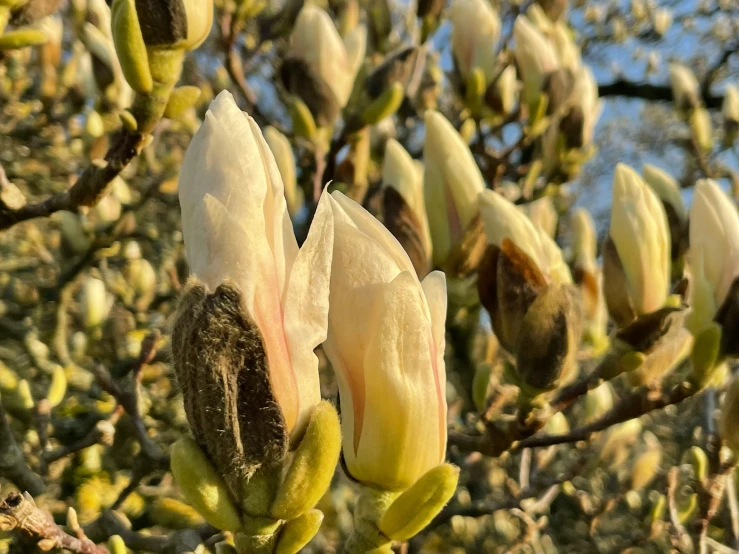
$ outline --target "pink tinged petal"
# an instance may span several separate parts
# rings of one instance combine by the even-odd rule
[[[298,410],[298,418],[292,434],[296,437],[302,434],[313,407],[321,400],[318,369],[318,360],[313,350],[326,339],[327,333],[329,306],[329,290],[333,249],[334,222],[327,196],[323,195],[320,201],[307,238],[300,250],[290,273],[285,293],[284,330],[296,380],[299,401]]]
[[[198,276],[213,290],[226,278],[234,280],[242,292],[245,304],[251,304],[251,308],[247,310],[261,331],[268,359],[270,375],[276,398],[282,409],[288,430],[292,430],[296,422],[298,413],[298,390],[285,338],[282,321],[282,312],[275,280],[272,276],[272,287],[268,287],[268,283],[261,283],[259,289],[255,285],[254,275],[267,275],[272,267],[272,261],[265,249],[258,246],[226,208],[214,197],[206,195],[202,208],[205,243],[199,245],[204,269]],[[234,255],[234,252],[245,252],[244,256]]]
[[[433,366],[435,353],[429,347],[433,335],[423,296],[412,273],[404,271],[391,282],[382,286],[378,297],[372,325],[373,332],[365,353],[365,415],[354,468],[350,467],[353,475],[362,481],[393,489],[402,489],[408,487],[427,471],[440,463],[439,409],[437,394],[438,375]]]
[[[426,276],[422,283],[423,290],[430,315],[431,327],[431,333],[430,348],[434,371],[437,403],[439,408],[440,455],[439,459],[440,463],[445,457],[447,438],[447,427],[446,378],[444,354],[445,350],[445,329],[447,306],[447,292],[446,281],[444,273],[439,271],[433,271]]]
[[[393,279],[399,272],[393,261],[372,238],[362,233],[350,223],[334,218],[334,247],[331,277],[328,338],[324,346],[337,374],[341,375],[347,388],[342,389],[339,381],[344,421],[353,423],[355,441],[359,441],[364,415],[364,361],[366,345],[371,333],[371,315],[377,303],[378,286]],[[354,409],[352,419],[347,420],[346,396],[352,396]]]
[[[298,247],[287,209],[287,205],[284,194],[284,184],[273,154],[268,146],[260,128],[252,118],[248,117],[249,122],[261,159],[263,169],[267,183],[267,189],[264,202],[265,226],[267,237],[274,255],[278,281],[281,293],[284,298],[285,287],[290,274],[292,265],[298,253]]]

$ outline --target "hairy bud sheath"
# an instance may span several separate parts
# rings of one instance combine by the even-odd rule
[[[326,337],[329,274],[332,251],[330,223],[313,225],[302,249],[298,248],[288,216],[282,181],[274,158],[255,122],[237,108],[230,94],[222,93],[213,103],[186,153],[179,184],[186,254],[194,275],[182,300],[175,323],[172,344],[176,371],[183,390],[186,411],[198,444],[228,484],[232,496],[243,507],[250,490],[245,483],[261,469],[282,466],[289,449],[298,449],[291,460],[296,465],[303,444],[310,450],[311,423],[320,401],[317,358],[312,350]],[[315,482],[326,483],[323,473],[332,473],[339,450],[326,447],[326,457],[334,456],[333,462],[319,463],[322,477]],[[269,514],[269,501],[254,509]],[[327,419],[322,428],[326,433],[331,426]]]

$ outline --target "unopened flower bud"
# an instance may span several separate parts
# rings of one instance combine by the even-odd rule
[[[217,473],[196,442],[189,438],[181,439],[172,446],[171,453],[171,468],[175,479],[187,501],[194,506],[209,523],[219,529],[233,531],[238,529],[241,525],[239,514],[230,499],[228,489],[221,476]]]
[[[670,80],[675,108],[679,111],[686,112],[699,106],[701,101],[700,87],[696,78],[691,69],[681,64],[675,63],[671,63],[669,68]]]
[[[496,46],[500,33],[501,24],[499,16],[488,0],[454,0],[450,12],[450,18],[452,25],[451,45],[456,66],[461,76],[465,79],[475,67],[482,70],[485,82],[489,83],[495,70]]]
[[[472,154],[460,135],[442,114],[429,110],[425,114],[426,132],[424,147],[424,181],[425,199],[433,245],[434,264],[438,267],[443,266],[453,249],[461,243],[466,231],[478,212],[478,193],[485,188],[483,178]]]
[[[692,206],[690,212],[690,241],[689,266],[691,279],[690,296],[691,313],[688,320],[688,327],[696,336],[715,319],[722,325],[725,336],[722,341],[724,349],[729,346],[736,323],[729,320],[736,309],[735,305],[739,301],[731,291],[737,288],[735,284],[739,275],[739,215],[735,206],[729,197],[723,192],[715,181],[705,179],[697,182]]]
[[[668,295],[670,282],[670,241],[667,218],[662,204],[657,196],[630,167],[618,163],[614,177],[611,227],[604,248],[604,291],[609,313],[619,326],[625,326],[638,316],[657,310],[663,306]]]
[[[523,99],[529,107],[534,106],[537,102],[546,76],[559,67],[555,51],[551,43],[525,16],[519,15],[514,23],[514,37],[516,42],[514,51],[516,60],[519,67],[524,84]]]
[[[707,109],[701,106],[692,111],[689,122],[697,147],[703,152],[709,153],[713,148],[713,134],[711,116]]]
[[[680,190],[678,182],[664,170],[650,164],[644,164],[642,171],[644,181],[657,195],[661,200],[667,216],[671,239],[671,257],[674,263],[683,254],[687,247],[687,228],[688,214]]]
[[[393,540],[403,541],[408,540],[423,530],[448,502],[456,490],[459,474],[459,468],[450,464],[443,464],[431,469],[393,501],[379,522],[379,528],[385,536]]]
[[[384,186],[383,203],[383,222],[390,232],[396,237],[410,257],[420,279],[430,272],[432,247],[429,226],[424,199],[423,180],[423,169],[395,139],[389,139],[386,144],[383,166],[383,182]]]
[[[287,137],[271,125],[264,130],[264,137],[274,156],[283,181],[288,211],[291,216],[295,217],[302,207],[304,200],[303,190],[297,185],[296,170],[294,156],[292,147]]]
[[[655,33],[660,36],[664,36],[671,26],[673,21],[672,11],[668,8],[660,8],[653,11],[653,25]]]

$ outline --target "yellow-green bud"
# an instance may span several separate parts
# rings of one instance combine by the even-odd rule
[[[653,505],[650,515],[651,521],[653,523],[662,520],[666,512],[667,504],[665,495],[660,494],[657,498]]]
[[[67,388],[67,379],[64,370],[62,366],[57,365],[53,371],[50,385],[48,390],[47,397],[50,408],[53,408],[57,406],[61,403],[65,396]]]
[[[395,113],[400,107],[403,101],[405,93],[403,85],[398,82],[394,82],[376,99],[371,102],[364,111],[362,115],[362,119],[365,125],[371,125],[376,124]]]
[[[662,452],[660,447],[656,446],[641,454],[635,461],[632,469],[631,482],[632,490],[642,489],[650,484],[657,474],[662,460]]]
[[[229,498],[228,489],[221,476],[217,474],[215,470],[200,448],[194,440],[189,438],[184,438],[176,442],[171,448],[171,469],[175,479],[187,501],[195,507],[208,522],[219,529],[232,531],[238,529],[241,525],[239,514]]]
[[[320,510],[312,509],[298,517],[287,522],[281,530],[275,550],[275,554],[296,554],[313,538],[320,528],[324,515]]]
[[[293,96],[288,105],[288,110],[292,120],[294,133],[298,136],[304,137],[312,141],[315,136],[317,129],[316,123],[307,105],[300,99],[296,96]]]
[[[485,407],[485,402],[492,372],[492,363],[484,362],[479,364],[474,376],[472,386],[472,394],[474,403],[476,408],[480,413]]]
[[[710,113],[704,107],[699,107],[694,109],[690,117],[690,125],[694,135],[696,143],[701,150],[705,152],[710,152],[713,147],[712,127]]]
[[[708,327],[695,337],[695,340],[691,354],[692,369],[696,382],[697,386],[703,386],[708,383],[713,373],[718,364],[720,354],[722,335],[722,329],[720,325],[712,321]]]
[[[149,59],[137,12],[135,0],[115,0],[111,8],[111,24],[113,39],[123,73],[130,86],[137,92],[148,93],[153,89],[153,80],[149,65]]]
[[[152,503],[148,514],[152,521],[159,525],[172,529],[186,529],[191,527],[195,527],[204,523],[203,518],[200,513],[191,506],[174,498],[157,498]]]
[[[696,479],[701,482],[705,480],[708,474],[708,457],[704,450],[697,446],[693,446],[689,451],[689,459]]]
[[[122,110],[119,114],[120,119],[122,124],[125,129],[131,132],[135,132],[137,130],[138,124],[135,117],[130,111],[126,110]]]
[[[451,498],[456,488],[459,476],[459,468],[450,464],[442,464],[430,470],[408,489],[395,499],[383,516],[379,523],[379,529],[389,538],[395,540],[408,540],[425,528]]]
[[[316,505],[327,489],[333,476],[341,448],[341,431],[338,416],[333,406],[328,401],[322,401],[314,409],[304,436],[296,450],[291,464],[283,481],[278,490],[271,512],[275,518],[289,520],[297,517]]]
[[[0,36],[0,51],[11,50],[44,44],[47,42],[48,38],[44,32],[36,29],[25,28],[7,32]]]
[[[465,94],[467,107],[474,113],[478,113],[482,104],[482,97],[485,92],[486,86],[486,78],[483,70],[478,67],[474,67],[468,74],[465,79],[466,85],[466,89]]]
[[[201,93],[200,89],[194,86],[182,86],[174,89],[171,94],[164,112],[164,117],[174,119],[182,115],[185,111],[193,106],[197,101]]]
[[[120,535],[114,535],[109,538],[108,543],[108,549],[110,552],[110,554],[127,554],[127,549],[124,541]]]

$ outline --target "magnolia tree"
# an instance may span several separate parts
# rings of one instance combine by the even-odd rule
[[[735,85],[739,7],[729,2],[670,7],[649,1],[613,2],[434,0],[411,3],[353,0],[269,3],[258,0],[0,0],[0,493],[0,554],[63,550],[78,554],[172,553],[283,554],[303,552],[738,552],[739,378],[731,375],[739,353],[739,230],[737,156],[739,89]]]

